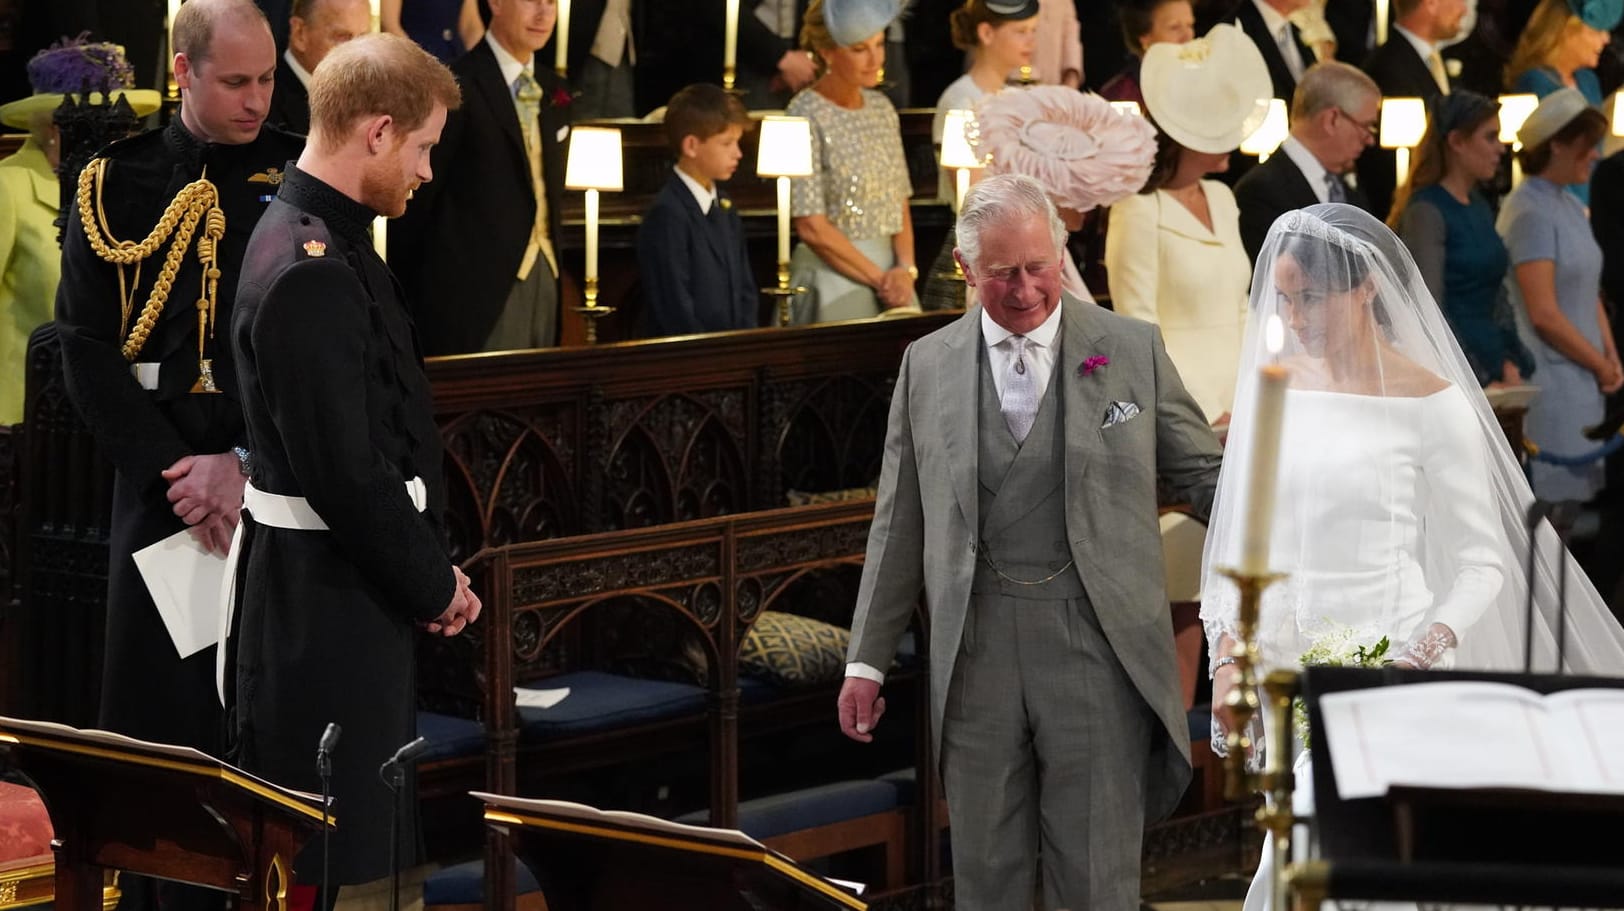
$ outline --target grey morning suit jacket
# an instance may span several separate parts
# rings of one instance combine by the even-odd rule
[[[1066,448],[1064,490],[1068,538],[1081,580],[1113,650],[1165,731],[1147,758],[1147,819],[1163,818],[1176,806],[1190,777],[1190,747],[1163,578],[1156,484],[1158,472],[1203,521],[1211,510],[1219,468],[1220,448],[1200,409],[1185,391],[1155,326],[1118,315],[1065,295],[1055,382],[1069,384],[1064,393]],[[930,616],[932,747],[939,758],[945,705],[963,630],[977,558],[978,358],[983,339],[979,306],[958,320],[912,344],[904,356],[892,402],[884,462],[852,632],[849,661],[888,668],[922,588]],[[1135,403],[1141,412],[1129,420],[1102,428],[1112,403]],[[1082,375],[1085,358],[1109,357],[1109,363]]]

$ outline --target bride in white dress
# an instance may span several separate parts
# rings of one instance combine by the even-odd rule
[[[1522,669],[1526,626],[1528,511],[1533,495],[1466,360],[1403,245],[1386,227],[1359,209],[1330,203],[1285,214],[1274,224],[1258,260],[1237,398],[1205,553],[1202,615],[1214,661],[1214,705],[1220,707],[1239,674],[1224,658],[1234,650],[1237,599],[1234,586],[1216,570],[1239,563],[1258,367],[1275,361],[1289,370],[1269,567],[1288,576],[1264,592],[1258,633],[1266,668],[1297,667],[1310,649],[1340,651],[1388,639],[1393,663],[1412,668]],[[1624,676],[1624,633],[1578,568],[1542,525],[1535,578],[1534,668],[1556,670],[1557,572],[1569,563],[1567,671]],[[1245,909],[1268,908],[1269,847]],[[1298,812],[1311,811],[1306,755],[1298,755]],[[1273,317],[1284,323],[1284,343],[1277,355],[1267,348],[1264,329]],[[1222,753],[1228,715],[1215,710],[1213,748]]]

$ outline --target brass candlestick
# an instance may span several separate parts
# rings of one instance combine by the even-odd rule
[[[596,276],[588,276],[585,281],[585,288],[584,292],[585,304],[574,309],[585,318],[585,340],[587,345],[596,344],[597,340],[596,321],[615,312],[615,308],[598,305],[598,287],[599,281]]]
[[[806,293],[807,288],[800,286],[790,286],[790,262],[781,260],[777,265],[776,286],[761,289],[761,293],[778,299],[778,326],[785,327],[791,325],[791,303],[794,297]]]
[[[1233,653],[1240,676],[1226,697],[1225,704],[1234,719],[1234,727],[1226,734],[1225,799],[1237,802],[1260,790],[1265,796],[1265,805],[1255,815],[1258,826],[1273,835],[1274,878],[1272,892],[1273,911],[1286,911],[1289,888],[1296,872],[1290,860],[1294,818],[1292,807],[1294,784],[1291,744],[1292,704],[1300,688],[1300,676],[1292,670],[1270,671],[1260,685],[1257,669],[1262,665],[1257,629],[1262,593],[1270,585],[1284,578],[1283,574],[1246,572],[1227,568],[1220,571],[1239,588],[1238,637]],[[1251,722],[1261,708],[1260,689],[1265,693],[1271,710],[1268,719],[1273,749],[1268,749],[1264,771],[1254,773],[1247,768],[1247,756],[1254,745],[1248,735]]]

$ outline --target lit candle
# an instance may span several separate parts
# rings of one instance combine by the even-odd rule
[[[1390,0],[1375,0],[1375,36],[1377,45],[1385,44],[1388,38],[1389,32]]]
[[[791,186],[789,177],[779,175],[776,179],[777,199],[778,246],[778,263],[788,263],[790,259],[790,216]]]
[[[730,72],[735,70],[739,11],[739,0],[727,0],[726,7],[724,41],[724,72]]]
[[[388,221],[385,216],[377,215],[373,222],[372,229],[374,249],[380,259],[387,261],[387,229]]]
[[[571,0],[557,0],[557,17],[555,27],[556,40],[555,69],[561,75],[567,75],[568,49],[570,21]]]
[[[1250,575],[1260,575],[1269,571],[1269,554],[1285,396],[1289,378],[1289,370],[1277,363],[1270,363],[1259,369],[1256,402],[1252,418],[1251,457],[1247,479],[1240,571]],[[1284,327],[1279,315],[1271,316],[1265,330],[1268,349],[1276,355],[1283,345]]]
[[[585,192],[586,230],[586,277],[589,281],[598,277],[598,241],[599,219],[599,193],[597,189],[587,188]]]

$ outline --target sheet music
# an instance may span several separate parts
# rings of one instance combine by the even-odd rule
[[[1331,693],[1320,700],[1324,742],[1330,754],[1342,799],[1380,797],[1395,785],[1442,788],[1513,788],[1575,793],[1624,794],[1624,690],[1573,690],[1546,697],[1515,685],[1483,682],[1437,682]]]
[[[221,594],[226,564],[225,556],[205,551],[188,530],[177,533],[134,552],[133,558],[179,656],[184,659],[216,643],[219,633],[221,610]]]

